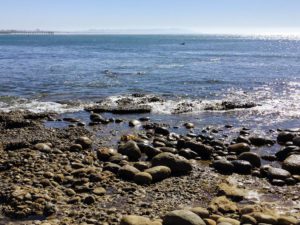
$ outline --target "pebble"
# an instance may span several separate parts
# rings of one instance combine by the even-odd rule
[[[95,188],[94,188],[92,192],[96,195],[105,195],[106,193],[106,192],[105,188],[101,187],[97,187]]]

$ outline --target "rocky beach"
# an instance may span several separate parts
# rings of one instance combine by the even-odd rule
[[[63,114],[51,113],[34,113],[27,111],[14,111],[0,114],[0,141],[1,145],[0,166],[1,186],[0,190],[1,224],[28,224],[55,225],[62,224],[135,225],[237,225],[241,224],[264,225],[300,225],[300,128],[270,130],[268,136],[257,136],[252,129],[225,124],[218,126],[197,127],[187,120],[179,127],[164,121],[156,121],[138,111],[144,107],[140,105],[114,109],[110,117],[103,116],[103,105],[92,109],[87,109],[86,118],[67,117]],[[258,154],[260,148],[275,148],[274,154]]]
[[[299,38],[214,35],[85,35],[75,34],[35,35],[0,35],[0,225],[195,225],[300,225],[300,43]]]

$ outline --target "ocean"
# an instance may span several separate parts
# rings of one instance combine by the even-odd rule
[[[142,94],[163,99],[163,101],[147,103],[152,107],[152,112],[149,116],[158,120],[171,120],[178,124],[184,121],[192,121],[202,126],[231,124],[239,126],[254,127],[258,129],[292,128],[300,126],[300,39],[283,37],[200,35],[48,35],[32,35],[28,36],[18,35],[1,35],[0,40],[0,110],[5,111],[19,109],[37,112],[51,111],[70,115],[85,116],[83,109],[96,103],[102,101],[112,104],[123,98],[130,98],[134,101],[132,94]],[[256,107],[225,110],[208,110],[225,101],[231,102],[255,103]],[[188,106],[189,110],[185,112],[174,114],[175,110],[182,104]]]

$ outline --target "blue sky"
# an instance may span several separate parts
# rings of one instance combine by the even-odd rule
[[[67,31],[82,31],[92,29],[160,29],[175,28],[198,32],[209,33],[266,33],[270,32],[275,33],[300,33],[300,0],[0,0],[0,29],[37,29]]]

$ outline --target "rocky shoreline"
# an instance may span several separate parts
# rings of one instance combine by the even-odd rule
[[[263,137],[255,135],[247,128],[241,128],[237,136],[228,136],[222,133],[231,129],[231,125],[224,125],[222,129],[207,127],[200,133],[194,131],[194,124],[187,122],[181,125],[188,131],[184,134],[176,133],[168,123],[157,123],[149,118],[136,114],[137,119],[106,118],[98,113],[106,111],[121,113],[138,113],[149,108],[140,107],[136,112],[131,108],[116,109],[99,107],[98,110],[89,109],[90,115],[89,121],[83,121],[77,118],[72,118],[50,113],[13,112],[0,114],[0,125],[1,129],[0,140],[0,172],[1,178],[0,201],[1,213],[0,224],[47,224],[154,225],[230,225],[243,224],[300,225],[300,129],[282,130],[272,130],[273,137]],[[275,145],[279,147],[275,154],[259,155],[255,150]],[[46,126],[44,122],[68,122],[68,127],[57,128]],[[114,124],[113,128],[108,126]]]

